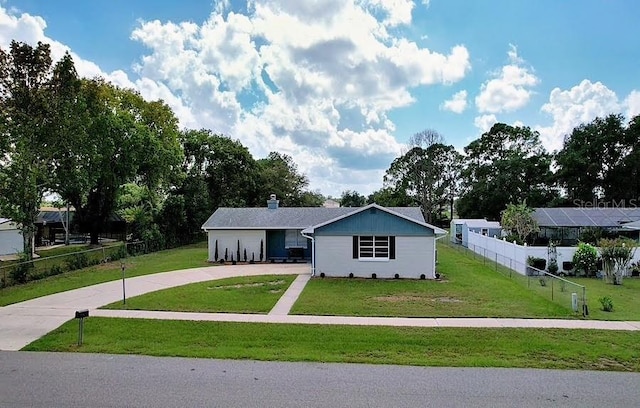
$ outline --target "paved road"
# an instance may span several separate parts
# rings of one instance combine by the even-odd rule
[[[262,362],[56,353],[0,352],[0,407],[252,407],[544,407],[640,407],[640,373],[625,373],[518,369],[461,368],[434,368],[348,364],[296,363]]]

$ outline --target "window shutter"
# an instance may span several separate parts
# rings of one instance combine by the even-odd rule
[[[353,236],[353,259],[358,259],[359,257],[359,246],[358,248],[359,241],[359,237],[357,236]]]
[[[396,258],[395,253],[395,236],[390,236],[389,239],[389,259],[394,259]]]

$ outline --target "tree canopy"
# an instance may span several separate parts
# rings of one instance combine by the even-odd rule
[[[52,94],[65,85],[64,77],[57,81],[52,80],[54,66],[51,58],[49,45],[40,43],[33,47],[25,43],[12,41],[8,51],[0,48],[0,213],[16,222],[22,228],[24,257],[30,260],[32,256],[32,242],[35,230],[34,224],[37,218],[42,198],[50,183],[53,136],[54,124],[52,120],[55,104],[52,103]],[[56,65],[56,71],[62,71],[61,62]]]
[[[461,174],[462,193],[457,203],[458,215],[463,218],[485,218],[499,220],[501,212],[510,203],[526,201],[532,207],[544,206],[558,196],[558,192],[553,183],[551,167],[552,157],[543,147],[538,133],[527,127],[515,127],[498,122],[487,132],[464,148],[466,154],[464,167]]]
[[[628,127],[624,125],[624,117],[613,114],[603,118],[597,118],[590,122],[578,126],[565,138],[563,147],[556,155],[557,171],[555,176],[558,182],[566,191],[567,200],[573,204],[592,203],[597,199],[614,200],[637,199],[640,193],[640,182],[638,178],[640,167],[640,120],[636,117],[632,119]]]
[[[414,135],[410,141],[409,150],[392,162],[384,177],[384,186],[392,191],[398,192],[402,191],[414,203],[419,205],[427,222],[432,223],[447,204],[452,202],[456,192],[456,187],[460,169],[461,157],[454,147],[443,144],[444,140],[441,135],[432,130],[425,130]]]

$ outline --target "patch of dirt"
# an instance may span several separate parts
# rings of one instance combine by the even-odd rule
[[[384,302],[396,303],[403,302],[419,301],[423,299],[423,298],[419,296],[400,295],[398,296],[387,296],[375,297],[374,300]]]
[[[430,299],[431,301],[447,303],[459,303],[463,302],[462,300],[449,297],[440,297],[436,298]]]
[[[243,284],[227,285],[220,286],[208,287],[208,289],[225,289],[234,288],[255,287],[259,287],[268,285],[271,286],[281,285],[285,283],[285,281],[283,280],[276,280],[278,281],[260,282]]]
[[[606,370],[611,371],[611,370],[622,371],[634,371],[629,367],[624,364],[616,360],[611,359],[603,357],[600,357],[594,365],[596,369],[602,370]]]

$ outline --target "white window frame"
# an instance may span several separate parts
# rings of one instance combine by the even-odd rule
[[[358,260],[368,262],[384,262],[390,260],[390,249],[391,251],[390,243],[391,239],[390,236],[369,235],[367,236],[358,236]],[[372,256],[363,256],[363,247],[371,251]],[[383,250],[386,249],[386,256],[377,256],[376,250]],[[367,244],[363,246],[363,240]]]

